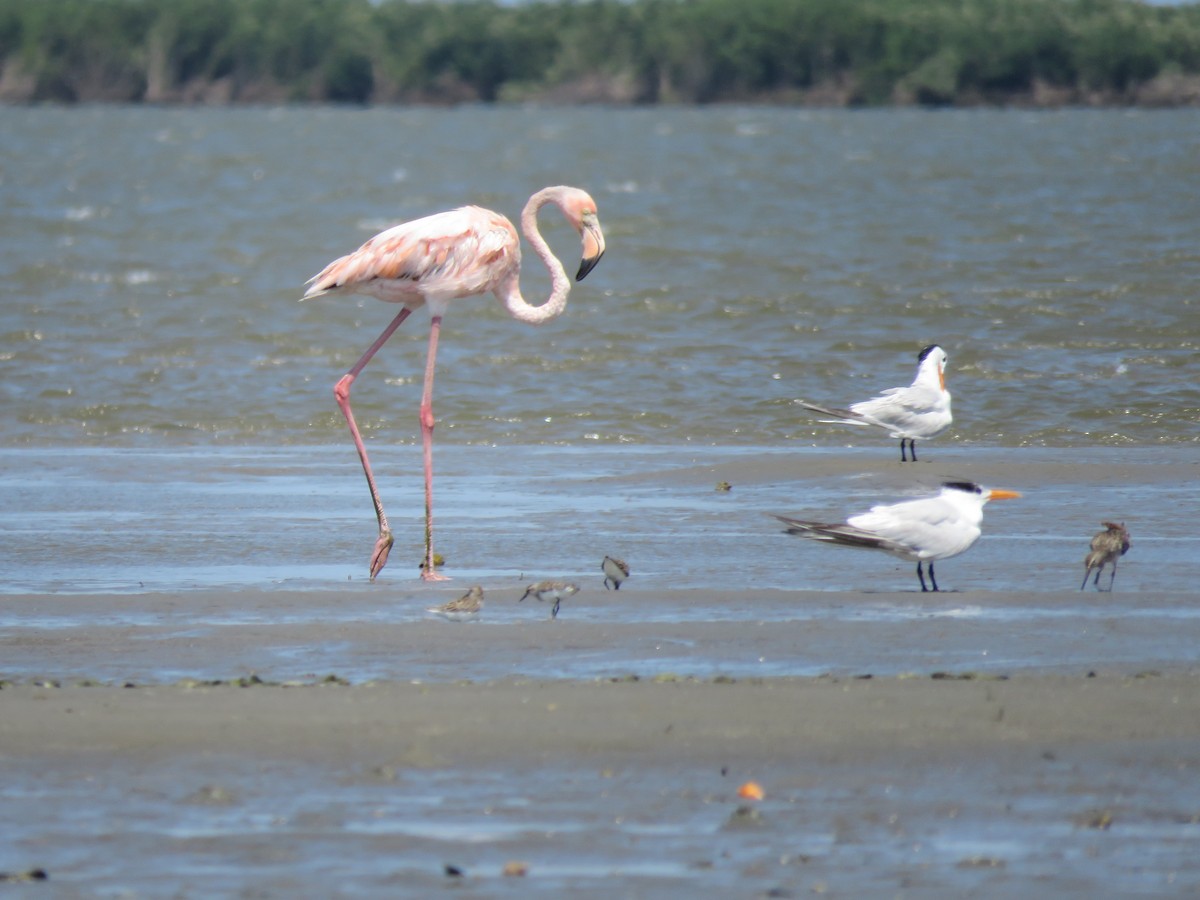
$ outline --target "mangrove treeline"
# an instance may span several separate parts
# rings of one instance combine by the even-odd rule
[[[340,0],[0,0],[0,101],[17,102],[275,103],[279,102],[434,103],[525,101],[630,103],[752,101],[825,104],[1200,104],[1200,5],[1152,6],[1130,0],[601,0],[515,3]]]

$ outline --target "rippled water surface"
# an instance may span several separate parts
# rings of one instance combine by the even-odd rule
[[[1194,454],[1200,411],[1200,116],[1197,112],[807,111],[772,109],[193,110],[0,108],[0,678],[163,682],[248,674],[285,680],[330,671],[351,679],[587,679],[636,674],[794,676],[978,670],[987,673],[1194,668],[1200,491]],[[748,773],[732,769],[598,770],[579,759],[472,769],[308,765],[246,756],[141,760],[77,753],[69,764],[11,758],[0,795],[20,833],[0,848],[0,871],[46,867],[53,882],[114,895],[335,896],[445,890],[444,863],[464,867],[472,896],[627,896],[972,895],[1148,893],[1196,886],[1194,765],[1168,766],[1120,746],[1103,757],[982,760],[963,767],[858,766],[804,758],[756,775],[771,786],[763,825],[740,830],[730,785]],[[355,297],[296,303],[310,274],[389,224],[469,202],[515,215],[531,191],[554,182],[582,185],[597,199],[609,250],[558,320],[538,329],[512,322],[492,297],[457,301],[444,327],[436,394],[439,546],[456,581],[435,590],[415,580],[422,536],[417,415],[427,324],[415,315],[356,382],[354,399],[398,536],[390,565],[373,585],[365,577],[376,522],[331,389],[395,311]],[[937,568],[945,594],[920,595],[911,565],[784,536],[768,512],[832,518],[927,490],[945,476],[1022,490],[1022,500],[989,506],[980,544]],[[797,398],[843,404],[910,380],[919,348],[936,340],[948,350],[956,423],[903,467],[890,440],[815,425]],[[1128,522],[1135,541],[1111,595],[1077,591],[1087,539],[1108,516]],[[487,617],[471,627],[430,621],[423,608],[476,580],[489,585]],[[570,577],[585,585],[557,622],[516,597],[531,577]],[[626,555],[635,573],[619,596],[600,587],[599,557]],[[547,213],[542,226],[570,269],[579,249],[573,235]],[[525,295],[535,299],[549,284],[527,252]],[[501,878],[505,861],[532,859],[529,879]],[[1083,825],[1111,807],[1117,827]]]
[[[534,188],[559,181],[584,186],[596,197],[609,241],[605,260],[574,292],[565,316],[540,329],[514,323],[492,297],[458,301],[444,332],[435,404],[442,442],[841,444],[847,434],[812,423],[795,398],[844,403],[910,380],[919,347],[936,340],[948,349],[957,421],[942,441],[1057,445],[1189,443],[1197,438],[1200,253],[1200,120],[1196,112],[806,111],[747,108],[700,109],[212,110],[0,109],[0,273],[6,297],[0,312],[0,377],[7,444],[210,442],[328,443],[345,439],[329,389],[391,318],[392,307],[357,297],[296,304],[307,277],[388,224],[472,201],[515,215]],[[426,326],[421,315],[400,333],[355,386],[355,404],[368,437],[393,442],[414,440]],[[547,213],[544,227],[568,267],[579,251],[573,236]],[[534,255],[526,253],[526,296],[536,299],[549,287]]]

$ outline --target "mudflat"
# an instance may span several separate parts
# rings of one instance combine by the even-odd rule
[[[2,747],[6,756],[65,760],[111,754],[148,761],[183,753],[226,753],[342,764],[353,759],[409,758],[421,766],[478,766],[544,761],[655,766],[745,764],[786,766],[801,760],[875,761],[909,754],[916,766],[955,759],[962,765],[994,754],[1069,746],[1076,752],[1200,739],[1200,674],[1184,673],[1090,676],[1023,675],[1012,678],[939,673],[881,678],[680,679],[674,676],[582,682],[518,680],[448,684],[371,683],[356,686],[332,682],[273,684],[247,678],[235,683],[187,682],[175,685],[50,687],[45,682],[6,685],[0,695]]]

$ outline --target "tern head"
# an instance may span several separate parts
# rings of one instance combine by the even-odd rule
[[[961,481],[944,482],[942,486],[944,490],[951,490],[980,496],[985,503],[991,500],[1013,499],[1021,497],[1020,492],[1004,489],[990,489],[973,482]]]
[[[918,381],[927,370],[935,373],[940,390],[945,391],[945,367],[948,362],[948,357],[944,350],[937,344],[930,344],[921,350],[918,356]]]

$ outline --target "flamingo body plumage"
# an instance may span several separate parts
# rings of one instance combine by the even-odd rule
[[[387,302],[401,303],[416,309],[430,297],[450,299],[492,292],[502,280],[519,274],[521,257],[518,233],[506,216],[475,206],[467,206],[393,226],[374,236],[353,252],[333,261],[310,281],[304,300],[341,290],[369,295]]]
[[[334,394],[350,429],[369,486],[380,530],[370,561],[370,576],[373,581],[384,567],[394,542],[364,444],[349,403],[350,387],[363,368],[414,310],[427,305],[431,323],[419,417],[422,435],[425,482],[425,563],[421,571],[424,580],[444,580],[433,566],[432,467],[432,393],[440,326],[450,300],[492,292],[515,319],[531,324],[543,324],[564,312],[571,284],[562,265],[541,236],[537,226],[537,213],[545,204],[555,204],[582,239],[582,260],[575,280],[583,279],[601,259],[606,247],[594,200],[583,190],[565,185],[544,188],[530,197],[521,214],[521,231],[550,273],[552,293],[542,305],[531,305],[522,297],[519,284],[521,253],[518,231],[504,215],[476,206],[467,206],[393,226],[376,235],[353,252],[334,260],[310,280],[302,301],[336,293],[361,293],[403,307],[356,363],[335,385]]]

